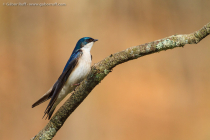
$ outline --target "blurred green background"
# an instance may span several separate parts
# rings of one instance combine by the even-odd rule
[[[119,0],[85,0],[69,1],[65,0],[59,1],[45,0],[46,3],[65,3],[67,6],[50,6],[46,7],[32,6],[3,6],[3,3],[11,2],[16,3],[25,1],[1,1],[0,6],[0,117],[0,140],[17,140],[30,139],[40,131],[49,121],[42,119],[43,114],[48,102],[42,104],[32,110],[31,105],[43,95],[54,83],[61,73],[77,41],[82,37],[89,36],[100,40],[92,47],[93,63],[96,63],[113,53],[123,50],[129,47],[146,43],[175,34],[185,34],[194,32],[210,21],[210,0]],[[167,140],[210,140],[210,64],[210,35],[196,45],[187,45],[183,48],[179,48],[154,54],[119,65],[99,84],[69,118],[53,139],[57,140],[67,140],[71,139],[78,140]],[[27,2],[39,3],[44,1],[27,1]]]

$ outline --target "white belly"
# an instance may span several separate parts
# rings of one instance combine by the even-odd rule
[[[60,92],[57,99],[54,104],[51,110],[55,110],[53,109],[59,104],[62,99],[66,97],[66,95],[74,90],[76,86],[73,84],[77,84],[81,82],[87,76],[91,69],[91,61],[92,63],[90,51],[93,45],[93,42],[86,44],[82,49],[81,49],[83,53],[81,57],[78,62],[78,63],[76,67],[71,73],[63,87]]]
[[[83,53],[81,57],[78,62],[77,66],[76,67],[71,73],[65,84],[62,89],[60,93],[58,98],[63,98],[69,93],[73,91],[76,86],[73,84],[77,84],[79,83],[87,76],[90,71],[91,67],[91,56],[90,52],[84,51],[83,52]],[[63,95],[64,94],[66,95]]]

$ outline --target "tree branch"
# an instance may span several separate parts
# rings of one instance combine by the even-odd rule
[[[136,59],[143,56],[154,53],[164,50],[172,49],[178,47],[182,47],[187,44],[196,44],[200,42],[205,37],[210,34],[210,23],[209,23],[204,26],[204,27],[197,31],[193,33],[184,35],[175,35],[162,39],[152,42],[137,46],[132,47],[120,52],[116,53],[112,55],[112,54],[101,61],[97,63],[92,66],[91,71],[86,79],[80,84],[69,98],[60,108],[45,127],[33,138],[30,140],[36,140],[40,139],[45,140],[51,140],[55,135],[60,128],[61,128],[65,121],[70,115],[82,102],[94,88],[97,85],[102,81],[104,77],[105,77],[111,72],[113,68],[119,64],[126,62],[130,60]]]

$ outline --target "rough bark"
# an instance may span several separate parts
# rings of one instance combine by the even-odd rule
[[[60,108],[45,127],[33,138],[30,139],[33,140],[51,140],[62,126],[63,125],[65,121],[70,115],[82,102],[94,88],[97,85],[111,72],[113,68],[119,64],[126,62],[130,60],[136,59],[146,55],[162,51],[162,50],[166,50],[171,49],[178,47],[182,47],[187,44],[196,44],[200,42],[205,37],[210,34],[210,22],[203,27],[199,30],[195,32],[190,34],[180,35],[175,35],[148,43],[141,45],[135,46],[114,54],[112,54],[101,61],[93,65],[91,71],[86,79],[80,84],[69,98]]]

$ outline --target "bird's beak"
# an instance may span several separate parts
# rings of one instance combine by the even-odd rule
[[[94,39],[93,42],[99,41],[98,40],[98,39]]]

